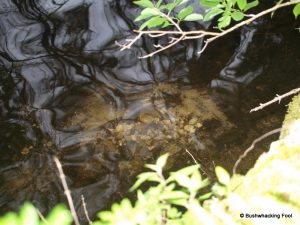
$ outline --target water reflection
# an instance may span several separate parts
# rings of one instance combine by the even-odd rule
[[[215,160],[231,166],[236,157],[232,153],[241,143],[246,132],[241,130],[237,123],[229,120],[227,116],[211,97],[210,90],[202,84],[194,84],[190,80],[188,62],[201,47],[202,40],[183,43],[172,49],[150,59],[140,60],[136,57],[153,50],[153,40],[144,39],[130,50],[121,52],[115,42],[134,37],[132,20],[139,11],[130,1],[68,0],[47,1],[43,0],[1,0],[0,19],[0,62],[5,71],[0,77],[0,152],[0,211],[15,210],[24,200],[31,200],[44,214],[58,202],[65,200],[56,169],[52,160],[52,155],[59,155],[80,216],[84,221],[84,215],[81,203],[81,195],[84,195],[91,215],[109,205],[113,200],[122,197],[138,172],[146,162],[152,161],[163,152],[169,152],[173,155],[169,167],[193,163],[184,150],[189,149],[197,158],[208,176],[212,175]],[[215,82],[226,82],[233,95],[226,95],[233,103],[238,102],[238,96],[233,88],[239,83],[248,84],[262,72],[256,70],[261,64],[246,65],[248,54],[252,56],[253,52],[249,50],[260,24],[254,24],[241,31],[241,41],[237,51],[219,76],[214,73]],[[280,120],[280,116],[265,120],[265,124],[276,124]],[[191,29],[205,27],[209,25],[194,23],[186,26]],[[255,130],[264,119],[253,122],[250,126]],[[248,72],[244,73],[239,70],[246,67],[255,72],[248,76]],[[258,133],[252,130],[245,143]],[[225,83],[213,87],[227,89]],[[231,151],[224,145],[232,142]]]
[[[174,81],[187,77],[188,71],[185,58],[192,56],[200,47],[201,41],[184,44],[164,54],[148,60],[139,60],[138,56],[145,54],[152,49],[152,40],[143,40],[136,46],[125,52],[119,52],[119,46],[114,42],[133,37],[133,26],[132,21],[138,10],[130,1],[86,1],[76,0],[54,1],[34,0],[22,1],[1,0],[0,23],[0,61],[10,76],[3,77],[3,89],[1,104],[1,164],[0,207],[2,212],[17,208],[22,201],[31,200],[44,213],[64,198],[52,159],[52,154],[57,154],[61,158],[78,210],[81,211],[80,195],[84,194],[92,214],[97,210],[106,207],[121,190],[126,190],[137,172],[147,160],[152,159],[155,151],[151,152],[147,146],[143,146],[143,141],[153,139],[155,135],[159,135],[159,140],[164,141],[166,128],[157,134],[148,134],[151,130],[163,128],[161,123],[135,126],[139,118],[144,121],[147,116],[140,115],[147,112],[157,123],[160,119],[174,121],[174,115],[170,114],[162,96],[171,94],[157,92],[152,94],[153,85],[159,81]],[[136,141],[129,138],[134,134],[138,136],[140,132],[144,132],[143,138]],[[154,154],[159,154],[163,145]],[[190,25],[200,28],[201,24]],[[119,131],[124,128],[124,135]],[[139,160],[133,159],[140,156]]]

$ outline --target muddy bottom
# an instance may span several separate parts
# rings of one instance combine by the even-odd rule
[[[14,209],[26,200],[31,200],[44,214],[56,204],[65,200],[62,188],[52,156],[56,154],[60,159],[81,220],[85,220],[80,195],[84,195],[90,214],[95,215],[98,211],[109,207],[112,202],[120,200],[123,196],[128,196],[128,189],[134,183],[136,175],[145,170],[144,163],[153,163],[161,154],[170,153],[170,159],[167,165],[168,170],[177,169],[195,163],[191,154],[200,165],[204,176],[214,179],[214,167],[219,164],[231,171],[236,160],[251,143],[256,138],[272,129],[280,126],[284,113],[277,110],[273,112],[253,117],[247,113],[241,114],[237,120],[230,119],[215,102],[213,96],[205,87],[188,85],[176,83],[168,84],[155,84],[151,90],[138,94],[120,97],[123,104],[117,104],[106,96],[102,86],[96,87],[96,91],[86,97],[76,105],[75,110],[69,112],[66,117],[60,120],[56,128],[59,132],[70,133],[77,144],[64,148],[57,148],[51,139],[41,137],[41,144],[33,145],[29,144],[22,147],[17,154],[13,154],[10,160],[14,162],[2,169],[1,174],[2,212]],[[253,165],[257,157],[268,148],[269,142],[277,137],[273,137],[259,144],[251,154],[244,160],[239,168],[239,172],[244,173]]]
[[[231,171],[233,165],[237,159],[255,138],[272,129],[280,126],[284,114],[280,111],[256,118],[252,118],[247,114],[237,120],[230,119],[214,101],[207,89],[199,86],[176,84],[157,84],[150,91],[137,95],[123,97],[126,104],[119,108],[95,94],[88,96],[82,105],[73,115],[63,122],[60,129],[67,130],[71,127],[80,126],[80,129],[93,134],[93,140],[84,138],[80,141],[81,149],[93,152],[93,163],[89,159],[84,166],[72,167],[68,168],[68,162],[65,169],[77,177],[73,179],[80,187],[84,180],[94,179],[95,175],[99,172],[97,168],[105,166],[102,156],[106,155],[117,160],[112,169],[108,164],[106,167],[117,173],[126,188],[132,184],[136,175],[142,170],[145,163],[153,162],[160,155],[168,152],[171,156],[168,165],[169,170],[178,168],[195,163],[190,154],[201,164],[203,173],[213,179],[215,165],[221,165]],[[259,154],[268,148],[269,141],[276,138],[275,136],[259,144],[240,167],[239,172],[246,172],[254,163]],[[62,155],[62,162],[66,159],[72,164],[68,158],[75,152],[66,150]],[[81,157],[80,161],[86,161],[85,157]],[[97,172],[87,172],[92,168]],[[80,154],[77,148],[76,155]],[[96,160],[94,155],[98,155]]]

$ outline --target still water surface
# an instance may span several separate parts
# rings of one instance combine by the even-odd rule
[[[27,200],[33,202],[44,214],[56,204],[65,200],[63,192],[52,157],[56,155],[60,158],[80,217],[84,220],[80,195],[84,195],[90,214],[108,207],[110,203],[126,196],[128,188],[134,181],[136,174],[142,170],[145,163],[153,162],[159,155],[168,152],[172,155],[167,168],[177,168],[194,163],[186,150],[190,151],[201,165],[204,173],[213,179],[213,167],[220,164],[230,170],[238,157],[257,136],[280,126],[285,110],[285,104],[275,105],[264,111],[249,115],[249,110],[260,102],[270,99],[276,95],[299,85],[299,34],[293,29],[296,25],[292,17],[288,17],[286,12],[276,15],[272,24],[267,17],[248,26],[212,46],[200,57],[195,54],[201,48],[202,40],[184,43],[150,59],[141,60],[137,57],[153,50],[153,43],[161,40],[143,39],[130,50],[121,52],[115,41],[121,42],[135,35],[130,31],[135,28],[131,21],[139,12],[130,1],[62,0],[51,1],[41,0],[0,0],[0,63],[1,67],[0,92],[0,213],[17,209],[21,203]],[[258,147],[241,166],[241,172],[247,172],[261,152],[268,148],[269,139]],[[187,24],[187,29],[207,28],[210,24]]]

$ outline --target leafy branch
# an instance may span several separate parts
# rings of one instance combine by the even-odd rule
[[[143,21],[138,30],[133,30],[137,34],[135,38],[126,40],[124,44],[116,43],[121,47],[121,51],[131,48],[138,40],[144,36],[148,36],[152,38],[164,37],[168,37],[168,43],[165,45],[153,45],[157,50],[138,58],[147,58],[172,47],[181,41],[207,37],[207,38],[203,47],[197,54],[201,54],[211,42],[238,29],[243,26],[248,24],[263,16],[273,13],[278,9],[294,5],[293,12],[296,18],[297,18],[300,13],[300,0],[292,0],[285,2],[279,1],[275,6],[256,14],[247,14],[245,12],[259,4],[258,0],[253,1],[248,3],[248,0],[200,0],[200,4],[208,8],[206,11],[205,15],[195,13],[192,5],[186,6],[189,0],[175,0],[171,3],[163,4],[163,0],[156,1],[144,0],[134,1],[134,3],[143,8],[140,14],[135,20],[136,22]],[[218,24],[217,26],[218,32],[214,32],[203,30],[185,31],[181,26],[182,22],[187,21],[209,21],[215,18],[218,15]],[[239,22],[228,29],[232,21]],[[179,8],[183,8],[177,13],[175,9]],[[173,28],[172,30],[168,29],[169,27]],[[148,30],[143,29],[148,28]]]
[[[128,199],[124,199],[119,203],[114,203],[110,211],[105,211],[98,214],[99,220],[94,222],[92,225],[105,225],[130,224],[134,225],[143,224],[171,224],[176,225],[195,224],[195,217],[199,216],[203,210],[201,206],[200,202],[209,198],[212,196],[223,197],[228,194],[228,188],[231,178],[227,171],[221,167],[216,167],[215,171],[219,182],[213,185],[212,191],[204,194],[199,192],[210,184],[209,179],[203,179],[199,171],[200,165],[192,165],[171,173],[167,176],[163,174],[163,170],[167,162],[168,153],[158,158],[156,164],[148,164],[145,166],[151,170],[138,175],[138,179],[131,189],[133,191],[139,189],[143,183],[154,183],[149,189],[144,192],[141,190],[137,190],[137,199],[134,205]]]

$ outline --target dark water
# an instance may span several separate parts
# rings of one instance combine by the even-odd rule
[[[196,53],[201,47],[202,40],[183,43],[172,49],[150,59],[141,60],[137,58],[153,50],[153,43],[164,40],[143,39],[129,50],[121,52],[115,41],[121,42],[134,36],[131,30],[135,28],[132,22],[138,11],[130,1],[68,0],[0,0],[0,63],[1,67],[0,90],[0,213],[17,209],[21,203],[27,200],[33,202],[44,214],[56,204],[65,200],[63,192],[52,157],[56,155],[60,158],[80,217],[84,220],[80,195],[84,195],[90,214],[107,207],[114,201],[126,196],[126,191],[146,162],[153,162],[161,153],[170,152],[172,156],[168,168],[175,168],[194,163],[185,149],[189,150],[203,166],[203,172],[212,177],[215,163],[231,169],[239,154],[257,137],[273,128],[280,127],[286,104],[276,105],[250,116],[247,112],[260,102],[270,99],[277,93],[283,93],[299,84],[299,35],[294,29],[297,25],[289,11],[276,14],[271,24],[269,18],[264,18],[215,43],[199,58]],[[266,141],[242,166],[241,173],[250,168],[261,151],[269,145]],[[209,24],[187,24],[185,29],[207,28]]]

